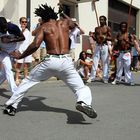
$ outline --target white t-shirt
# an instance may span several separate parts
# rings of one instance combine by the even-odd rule
[[[24,37],[25,35],[25,40],[20,42],[17,42],[17,46],[16,49],[20,51],[21,54],[27,49],[31,42],[31,32],[27,29],[25,29],[23,33]],[[17,62],[18,63],[31,63],[32,61],[32,55],[28,55],[30,56],[26,56],[26,57],[22,59],[18,59]]]
[[[80,31],[76,26],[75,29],[71,31],[70,32],[69,36],[71,40],[70,50],[71,49],[76,48],[77,38],[78,35],[80,35]]]
[[[19,53],[23,53],[27,48],[31,42],[31,33],[28,29],[24,29],[26,30],[23,32],[24,37],[25,35],[25,40],[20,42],[17,42],[17,47],[15,48],[21,52]]]

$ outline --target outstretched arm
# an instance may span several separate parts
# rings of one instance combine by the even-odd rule
[[[38,33],[36,35],[34,40],[33,41],[28,47],[22,54],[20,52],[16,50],[15,51],[10,53],[11,56],[17,59],[21,59],[35,52],[40,46],[41,42],[42,42],[44,37],[43,30],[41,27],[39,31],[38,29]]]
[[[85,34],[85,31],[81,28],[77,22],[74,23],[76,26],[80,31],[80,34]]]

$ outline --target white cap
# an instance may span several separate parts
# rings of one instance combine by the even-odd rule
[[[91,54],[92,56],[92,52],[91,49],[87,49],[86,52],[86,54]]]

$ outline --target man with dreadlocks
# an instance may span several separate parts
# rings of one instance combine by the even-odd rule
[[[101,60],[102,65],[103,69],[103,77],[102,79],[105,84],[109,83],[108,82],[109,65],[109,51],[111,54],[111,30],[109,26],[108,27],[106,21],[107,21],[106,17],[103,15],[102,14],[99,18],[100,24],[100,26],[96,27],[95,30],[95,36],[94,38],[96,42],[96,45],[93,57],[93,62],[94,62],[92,67],[90,79],[89,78],[88,82],[94,81],[96,79],[96,75],[98,68],[99,61]]]
[[[34,40],[29,46],[22,54],[19,52],[12,52],[11,55],[15,58],[20,59],[25,57],[36,51],[39,47],[42,41],[44,41],[47,43],[46,48],[48,53],[43,61],[36,66],[36,67],[32,69],[28,77],[24,79],[23,80],[17,89],[9,100],[5,103],[6,107],[4,111],[5,114],[11,115],[15,115],[17,107],[19,103],[22,99],[26,91],[33,86],[39,83],[42,81],[46,80],[53,76],[57,77],[65,82],[72,90],[77,98],[76,109],[84,113],[89,117],[92,118],[96,118],[97,116],[96,112],[91,106],[92,98],[90,88],[85,85],[79,75],[76,71],[73,64],[72,59],[68,53],[69,51],[69,29],[70,25],[74,24],[70,18],[63,19],[57,20],[57,13],[54,12],[54,7],[53,9],[46,4],[39,6],[40,7],[35,10],[36,15],[41,17],[44,23],[38,29],[36,36]]]

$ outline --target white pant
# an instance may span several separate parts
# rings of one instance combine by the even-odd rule
[[[109,46],[106,44],[101,45],[97,44],[95,48],[94,54],[93,57],[93,63],[92,67],[91,74],[90,78],[93,79],[95,79],[98,66],[99,62],[100,58],[102,63],[103,69],[103,80],[108,80],[109,68],[109,55],[108,50],[109,52]]]
[[[125,82],[129,83],[134,82],[134,80],[132,74],[130,70],[131,62],[131,56],[130,52],[126,53],[120,53],[119,57],[117,59],[117,68],[116,79],[119,80],[121,80],[119,79],[123,76],[122,75],[124,69],[125,78]]]
[[[45,60],[44,60],[34,68],[31,71],[28,78],[24,79],[12,96],[6,103],[6,105],[11,105],[16,108],[18,108],[17,107],[19,103],[22,99],[25,93],[28,89],[42,81],[46,80],[53,76],[55,76],[64,81],[70,88],[74,93],[76,97],[77,101],[82,101],[86,103],[87,105],[91,105],[92,97],[90,88],[85,85],[84,84],[81,78],[75,69],[72,60],[72,58],[66,55],[57,56],[57,59],[55,55],[55,58],[54,55],[50,55],[50,56],[45,58]],[[59,57],[61,58],[58,58]]]
[[[0,85],[6,80],[7,80],[11,91],[13,94],[15,92],[17,87],[15,83],[14,76],[12,70],[12,66],[11,62],[10,57],[8,54],[8,53],[1,51],[0,54],[0,62],[2,65],[1,69],[0,70]]]

